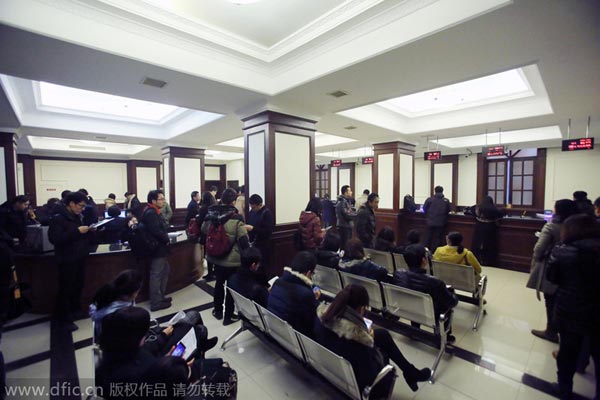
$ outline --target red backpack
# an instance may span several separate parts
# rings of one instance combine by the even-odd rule
[[[195,217],[191,219],[190,220],[186,229],[186,232],[188,239],[193,241],[197,240],[200,234],[200,228],[197,222]]]
[[[227,255],[232,249],[233,245],[230,241],[224,226],[233,214],[232,212],[228,217],[216,220],[211,223],[208,229],[205,246],[206,252],[207,255],[215,257],[222,257]]]

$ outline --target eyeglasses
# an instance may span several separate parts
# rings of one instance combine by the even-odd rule
[[[85,208],[86,204],[87,203],[79,203],[75,205],[80,208]]]

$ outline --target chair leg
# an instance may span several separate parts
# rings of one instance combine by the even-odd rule
[[[438,331],[440,335],[440,348],[438,353],[431,368],[431,375],[428,383],[435,384],[435,376],[436,370],[446,349],[446,337],[447,333],[443,327],[443,323],[441,320],[438,324]]]
[[[477,331],[481,316],[487,314],[484,309],[484,297],[483,299],[485,288],[485,284],[484,282],[484,287],[480,286],[478,290],[478,297],[479,301],[478,306],[474,320],[472,329],[473,331]]]
[[[239,334],[246,330],[247,329],[244,325],[243,322],[238,329],[228,336],[222,344],[220,348],[221,352],[225,350],[225,345]]]

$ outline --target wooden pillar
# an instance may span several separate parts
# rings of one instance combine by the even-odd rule
[[[15,197],[17,194],[17,158],[16,154],[17,144],[17,138],[16,134],[9,132],[0,132],[0,204]]]

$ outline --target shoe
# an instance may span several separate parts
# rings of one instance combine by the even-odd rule
[[[170,308],[171,307],[171,303],[167,301],[162,301],[156,306],[151,307],[151,311],[153,312],[158,311],[164,309]]]
[[[165,302],[172,302],[172,297],[164,297],[163,300]]]
[[[448,334],[446,338],[446,343],[455,343],[456,341],[456,337],[454,335]]]
[[[559,344],[559,339],[558,334],[554,333],[554,334],[551,333],[546,330],[531,330],[531,333],[535,336],[549,341],[555,343]]]
[[[64,325],[62,325],[65,331],[69,332],[73,332],[78,330],[79,329],[77,325],[73,322],[68,322],[66,321],[62,323]]]
[[[428,368],[424,368],[420,370],[413,366],[410,371],[403,372],[403,376],[406,382],[413,392],[417,392],[418,388],[417,382],[422,382],[430,379],[431,375],[431,370]]]
[[[239,321],[240,319],[239,315],[235,314],[234,314],[230,317],[225,317],[223,321],[223,325],[226,326],[234,323]]]
[[[214,317],[218,320],[219,320],[223,319],[223,315],[222,311],[218,311],[213,309],[212,313],[213,317]]]
[[[203,352],[206,352],[215,347],[218,341],[218,336],[217,338],[216,336],[206,340],[203,344],[202,349]]]

